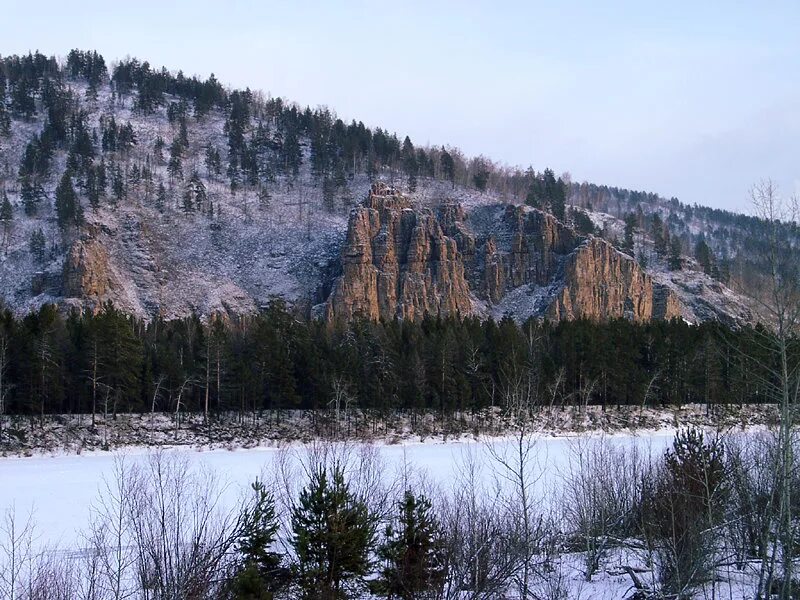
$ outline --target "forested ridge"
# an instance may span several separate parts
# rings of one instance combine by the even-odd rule
[[[23,317],[4,312],[1,331],[3,347],[0,392],[4,414],[76,413],[97,410],[100,402],[110,403],[112,411],[173,410],[252,410],[328,407],[334,387],[345,390],[364,409],[474,410],[507,403],[510,390],[524,385],[527,403],[627,405],[697,402],[759,402],[765,394],[749,375],[759,361],[753,358],[749,329],[730,331],[715,323],[694,327],[680,321],[640,325],[624,322],[527,323],[430,316],[421,322],[359,322],[335,327],[300,318],[276,299],[258,316],[205,321],[198,316],[174,321],[136,319],[109,305],[97,314],[63,313],[50,304]],[[681,266],[684,236],[660,237],[676,220],[628,212],[649,203],[661,210],[657,195],[586,185],[576,186],[551,171],[502,167],[483,157],[467,158],[453,147],[423,147],[380,128],[344,122],[327,108],[307,108],[250,90],[229,90],[212,75],[202,80],[131,58],[109,65],[98,52],[71,51],[64,62],[38,53],[0,58],[0,152],[8,158],[8,140],[29,133],[19,164],[1,164],[0,216],[5,250],[22,220],[31,238],[11,253],[27,254],[37,271],[30,287],[62,271],[61,252],[78,235],[88,215],[135,201],[171,219],[194,219],[192,227],[220,230],[223,199],[216,186],[233,195],[253,194],[264,210],[277,188],[291,187],[303,168],[317,182],[323,208],[335,211],[349,180],[358,175],[396,180],[412,191],[422,177],[489,191],[548,210],[589,232],[596,226],[566,208],[568,200],[603,210],[615,198],[619,214],[629,214],[621,245],[633,254],[637,231],[651,231],[657,256]],[[140,121],[164,113],[172,138],[157,137],[144,149],[145,131],[105,113],[121,106]],[[199,133],[213,115],[222,132],[200,148]],[[703,253],[710,273],[724,279],[721,257]],[[758,234],[761,221],[742,217],[742,228]],[[780,240],[790,242],[797,228],[780,225]],[[696,208],[706,219],[737,220],[732,217]]]
[[[110,413],[146,411],[193,411],[243,411],[328,408],[336,395],[346,395],[352,407],[380,411],[409,410],[450,412],[479,410],[492,406],[515,410],[517,405],[647,405],[697,403],[748,403],[765,401],[771,359],[768,351],[758,356],[758,330],[745,328],[733,331],[713,322],[694,327],[678,320],[639,325],[622,319],[600,324],[584,320],[556,323],[531,320],[521,325],[508,317],[500,321],[429,316],[420,321],[357,322],[335,325],[296,317],[277,299],[260,315],[227,321],[219,319],[206,323],[195,317],[183,320],[145,322],[126,315],[108,304],[97,314],[73,312],[64,318],[52,305],[18,320],[7,310],[0,320],[0,388],[6,414],[89,413],[103,409]]]
[[[131,57],[109,65],[97,51],[71,50],[64,61],[38,53],[0,57],[0,221],[3,227],[2,244],[6,252],[21,219],[47,217],[57,224],[61,241],[46,227],[24,228],[31,261],[43,272],[87,220],[87,214],[134,199],[163,213],[205,216],[213,226],[225,204],[214,186],[226,187],[229,195],[252,195],[260,206],[268,206],[272,197],[308,172],[325,212],[347,211],[354,201],[350,183],[356,176],[381,177],[415,192],[420,180],[429,179],[496,195],[499,199],[526,203],[544,209],[585,232],[595,232],[617,243],[621,249],[653,262],[636,238],[652,238],[657,255],[669,256],[670,268],[681,268],[681,254],[693,255],[706,273],[747,292],[757,293],[767,224],[763,219],[668,200],[654,193],[572,181],[568,173],[558,177],[551,169],[502,165],[484,156],[468,157],[452,146],[425,146],[385,129],[354,120],[348,123],[326,107],[310,108],[248,89],[227,89],[213,74],[203,80]],[[569,203],[589,210],[606,212],[626,221],[626,234],[595,227],[580,211],[567,210]],[[796,224],[786,223],[778,232],[788,251],[796,251],[799,236]],[[170,134],[150,136],[147,123],[166,116]],[[115,119],[118,108],[130,107],[130,120]],[[24,152],[10,152],[10,143],[24,144]],[[220,136],[205,135],[221,124]],[[314,204],[316,199],[298,200]]]

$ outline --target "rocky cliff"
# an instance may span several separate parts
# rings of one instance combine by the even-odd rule
[[[73,298],[95,309],[108,299],[113,299],[120,305],[120,285],[105,247],[94,235],[88,234],[72,243],[66,257],[63,268],[63,294],[65,298]]]
[[[472,314],[501,316],[508,312],[519,318],[537,316],[558,319],[592,318],[601,320],[619,317],[642,321],[680,316],[682,307],[672,291],[654,281],[634,260],[600,238],[580,236],[548,214],[526,207],[506,205],[481,206],[467,213],[457,204],[445,204],[436,209],[414,209],[411,202],[386,185],[375,185],[364,205],[352,210],[342,257],[342,274],[335,283],[325,309],[328,319],[349,319],[356,316],[370,318],[418,318],[425,314]]]
[[[351,212],[345,245],[342,254],[342,275],[335,284],[327,305],[328,319],[349,319],[357,316],[372,319],[398,317],[412,319],[419,318],[425,314],[468,314],[472,310],[469,288],[464,275],[464,263],[455,238],[446,235],[438,218],[431,210],[414,210],[408,200],[386,185],[376,184],[371,190],[366,203]]]

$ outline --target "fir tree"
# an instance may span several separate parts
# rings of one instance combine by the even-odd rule
[[[322,467],[311,474],[311,480],[301,493],[298,504],[292,511],[292,544],[296,557],[295,571],[300,597],[305,600],[342,600],[355,597],[365,586],[364,579],[370,570],[370,554],[374,545],[375,523],[365,504],[354,496],[344,478],[343,470],[336,465],[330,474]]]

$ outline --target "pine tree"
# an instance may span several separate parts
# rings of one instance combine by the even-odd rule
[[[270,600],[274,593],[284,582],[286,574],[281,566],[282,556],[271,549],[275,542],[278,529],[274,499],[262,482],[258,480],[251,485],[256,497],[253,506],[244,511],[238,549],[243,561],[233,581],[233,597],[237,600]]]
[[[195,210],[203,210],[207,202],[207,194],[206,189],[198,173],[195,170],[186,184],[183,196],[183,208],[184,212],[191,212]]]
[[[31,234],[29,241],[29,250],[35,262],[39,265],[43,265],[45,261],[46,242],[44,234],[40,228]]]
[[[387,525],[384,542],[378,550],[378,556],[385,563],[374,589],[377,594],[404,600],[412,600],[433,595],[442,585],[445,574],[443,563],[443,551],[440,526],[432,512],[431,502],[423,496],[417,497],[410,491],[406,491],[402,500],[398,504],[399,512],[396,525]]]
[[[667,255],[668,245],[667,239],[664,234],[664,224],[659,214],[655,213],[652,218],[651,229],[651,236],[653,240],[656,253],[661,257]]]
[[[7,251],[13,220],[13,209],[6,192],[3,189],[2,198],[2,202],[0,205],[0,222],[2,222],[3,228],[2,248]]]
[[[185,117],[182,116],[180,120],[179,134],[178,139],[180,144],[184,150],[188,150],[189,146],[188,132]]]
[[[669,264],[670,270],[677,271],[682,269],[682,262],[681,255],[682,249],[680,240],[677,236],[672,238],[670,247]]]
[[[344,478],[343,470],[335,465],[330,474],[322,467],[311,474],[311,480],[301,493],[298,504],[292,511],[292,545],[296,556],[295,573],[301,599],[342,600],[355,597],[365,585],[364,579],[370,570],[370,554],[374,546],[375,523],[365,504],[354,496]]]
[[[168,171],[171,178],[179,180],[182,179],[182,161],[183,147],[179,138],[175,138],[172,143],[170,149],[170,157],[168,165]]]
[[[160,181],[158,187],[156,195],[156,207],[159,212],[163,212],[167,203],[167,193],[163,181]]]
[[[55,204],[59,226],[63,229],[70,225],[78,226],[83,222],[83,213],[80,202],[74,189],[71,176],[69,171],[65,171],[57,187],[55,195]]]
[[[440,158],[441,169],[445,179],[451,182],[453,189],[455,186],[455,164],[452,156],[446,149],[442,148],[442,152]]]
[[[625,217],[624,234],[622,246],[622,250],[633,257],[634,251],[634,236],[636,224],[636,219],[634,213],[628,213]]]
[[[403,145],[401,153],[404,169],[408,178],[408,187],[411,192],[415,192],[417,185],[417,179],[419,168],[414,147],[409,137],[406,135]]]
[[[701,238],[695,245],[695,253],[694,251],[695,258],[701,266],[705,274],[711,275],[713,263],[713,253],[705,240]]]
[[[165,143],[161,135],[158,135],[154,143],[154,158],[158,164],[163,163],[163,152],[165,147]]]

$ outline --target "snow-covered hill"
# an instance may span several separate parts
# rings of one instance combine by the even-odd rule
[[[0,185],[12,208],[12,218],[5,222],[0,264],[1,300],[16,312],[23,314],[46,303],[93,308],[108,300],[139,317],[179,318],[195,312],[201,316],[216,312],[238,314],[254,311],[275,297],[281,297],[307,314],[328,297],[339,270],[349,211],[367,196],[371,183],[379,179],[399,188],[418,207],[432,207],[447,203],[461,204],[468,216],[484,206],[520,202],[518,195],[489,186],[485,192],[462,184],[456,177],[442,177],[438,166],[413,178],[393,161],[370,163],[371,148],[363,152],[368,167],[353,169],[320,173],[312,133],[298,137],[298,164],[293,171],[285,166],[290,134],[283,109],[257,94],[249,96],[249,110],[241,135],[245,150],[261,168],[253,181],[237,166],[231,134],[234,110],[226,103],[193,113],[185,97],[164,92],[156,104],[143,111],[139,95],[106,78],[96,85],[65,73],[48,81],[62,99],[70,120],[65,140],[52,146],[47,172],[37,179],[40,195],[35,205],[25,201],[21,167],[36,141],[53,121],[45,83],[34,97],[36,112],[26,117],[12,114],[8,135],[0,140]],[[745,302],[718,282],[694,270],[674,273],[652,260],[653,279],[675,291],[685,305],[684,317],[691,322],[722,317],[733,322],[750,319]],[[495,307],[473,298],[475,313],[498,316],[509,312],[521,318],[536,312],[530,303],[557,290],[549,283],[539,289],[516,290]],[[102,168],[107,181],[93,203],[86,169],[74,167],[78,120],[91,137],[93,169]],[[73,173],[72,181],[82,213],[80,226],[59,222],[56,197],[59,183],[66,171]],[[591,219],[608,239],[620,236],[620,221],[608,214],[590,212]],[[110,124],[133,132],[133,142],[118,148],[105,142]],[[43,252],[33,243],[40,230],[45,241]],[[185,137],[176,162],[171,148]],[[310,113],[292,109],[300,121]],[[481,223],[488,236],[495,224]]]

